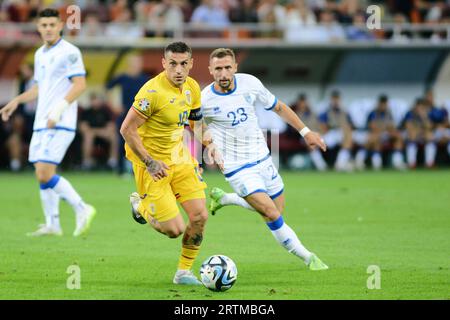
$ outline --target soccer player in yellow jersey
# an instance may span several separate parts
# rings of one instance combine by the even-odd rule
[[[130,197],[133,216],[140,223],[149,223],[154,229],[170,238],[176,238],[183,234],[181,253],[177,271],[173,279],[174,284],[201,284],[191,271],[193,263],[198,254],[208,216],[204,191],[206,185],[198,171],[198,164],[183,143],[184,124],[189,120],[196,121],[201,120],[201,92],[198,83],[188,76],[193,64],[191,47],[182,42],[176,42],[166,46],[162,63],[164,71],[146,83],[136,95],[135,100],[124,121],[120,131],[125,140],[126,156],[132,163],[138,193],[133,193]],[[186,226],[177,206],[177,200],[190,218]]]

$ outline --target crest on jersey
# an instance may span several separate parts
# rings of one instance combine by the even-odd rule
[[[76,62],[77,62],[78,58],[78,55],[76,54],[70,54],[68,57],[70,63],[73,64]]]
[[[144,98],[139,101],[139,106],[143,111],[147,111],[148,107],[150,106],[150,102],[146,99]]]
[[[251,98],[250,94],[246,94],[245,93],[244,98],[248,104],[252,104],[252,96]]]
[[[185,93],[186,99],[188,104],[191,104],[191,94],[190,90],[186,90]]]

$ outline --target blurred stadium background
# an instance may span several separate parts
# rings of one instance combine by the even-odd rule
[[[426,104],[439,110],[440,122],[433,124],[447,129],[447,136],[439,137],[436,165],[446,167],[450,163],[446,145],[448,141],[448,112],[450,105],[450,1],[398,0],[379,1],[351,0],[332,1],[324,0],[233,0],[93,1],[8,0],[0,2],[0,107],[31,84],[34,51],[41,43],[33,22],[39,9],[48,6],[59,8],[62,16],[68,18],[64,37],[81,48],[88,73],[88,91],[80,100],[79,131],[62,166],[71,169],[117,169],[121,174],[128,170],[121,160],[121,140],[116,129],[141,83],[161,71],[161,53],[164,45],[174,40],[182,39],[194,47],[195,66],[191,74],[203,87],[211,82],[207,67],[209,53],[213,48],[227,46],[236,50],[240,71],[258,76],[275,95],[301,113],[300,106],[305,101],[318,117],[329,108],[332,93],[339,93],[341,108],[348,112],[355,132],[366,130],[366,119],[382,95],[386,96],[397,130],[405,131],[404,117],[418,99],[424,98]],[[0,169],[21,170],[28,168],[27,155],[35,104],[23,105],[12,121],[0,124]],[[279,137],[280,165],[285,168],[300,169],[314,168],[306,149],[297,133],[293,132],[273,113],[266,113],[260,118],[261,126]],[[384,167],[389,167],[393,145],[384,142],[382,151]],[[372,30],[367,27],[373,12],[379,13],[381,28]],[[108,127],[109,138],[97,138],[89,128]],[[340,143],[323,157],[330,166],[334,162]],[[419,141],[418,166],[423,165],[423,141]],[[356,141],[349,146],[354,156],[361,144]],[[74,14],[81,13],[78,27]],[[371,5],[377,5],[375,11],[366,10]],[[371,166],[369,153],[364,160]],[[400,150],[406,156],[404,142]],[[313,128],[315,122],[306,120]]]
[[[35,107],[33,103],[21,106],[10,122],[0,122],[0,235],[0,299],[379,299],[449,299],[448,232],[448,193],[449,187],[448,113],[450,109],[450,1],[398,0],[376,1],[354,0],[228,0],[98,1],[0,0],[0,107],[32,83],[34,50],[42,44],[33,22],[39,10],[48,6],[57,7],[72,27],[77,25],[75,3],[80,9],[80,28],[66,28],[63,36],[81,49],[87,71],[88,91],[80,98],[79,131],[62,164],[65,173],[88,202],[95,205],[99,213],[87,238],[77,239],[70,236],[73,224],[69,206],[62,204],[63,237],[31,240],[24,235],[43,220],[39,197],[27,158]],[[354,138],[366,132],[369,113],[383,100],[392,114],[395,130],[401,132],[398,146],[389,141],[382,144],[383,172],[372,172],[371,152],[365,156],[366,171],[358,174],[318,173],[298,133],[290,131],[272,111],[260,115],[261,126],[266,129],[273,152],[278,147],[281,168],[286,187],[287,206],[284,214],[306,244],[318,253],[331,268],[327,273],[312,274],[277,246],[259,218],[238,207],[227,208],[209,220],[205,241],[195,268],[211,254],[222,253],[232,257],[238,265],[240,275],[236,286],[224,295],[214,295],[203,289],[180,288],[169,285],[179,250],[179,241],[169,241],[144,227],[136,225],[129,215],[128,195],[135,190],[134,180],[122,180],[111,171],[129,176],[129,167],[121,159],[122,142],[117,129],[141,84],[162,70],[161,64],[162,48],[173,40],[182,40],[193,46],[195,63],[191,75],[204,87],[212,81],[207,69],[209,54],[213,48],[227,46],[236,50],[240,71],[254,74],[279,98],[302,114],[307,103],[317,117],[302,116],[311,128],[325,130],[332,126],[342,130],[340,121],[330,124],[324,113],[337,101],[350,116]],[[427,170],[424,161],[425,139],[420,140],[417,166],[425,170],[390,171],[392,154],[397,148],[406,162],[408,142],[404,118],[418,102],[432,125],[425,130],[443,132],[433,141],[438,145],[435,165],[444,170]],[[365,143],[352,139],[340,142],[323,156],[331,170],[343,143],[355,157]],[[75,264],[83,269],[82,290],[68,290],[66,268]],[[383,290],[372,290],[366,285],[369,265],[381,266]],[[211,168],[205,175],[208,185],[231,189],[220,174]],[[380,14],[381,29],[369,29],[366,25],[372,14],[366,11],[372,4]],[[95,129],[101,127],[108,133],[101,138],[95,137]]]

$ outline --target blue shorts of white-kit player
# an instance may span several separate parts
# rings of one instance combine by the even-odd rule
[[[269,154],[261,159],[254,162],[251,162],[235,170],[225,173],[225,177],[235,192],[241,197],[245,197],[257,192],[265,192],[274,200],[283,193],[284,188],[284,184],[280,175],[272,160],[271,156]]]
[[[75,130],[57,127],[54,129],[43,129],[34,131],[31,139],[29,151],[29,162],[34,163],[38,162],[49,163],[59,165],[63,159],[70,145],[75,137]]]

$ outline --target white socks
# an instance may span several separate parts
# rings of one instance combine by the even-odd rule
[[[426,166],[430,167],[434,165],[435,160],[437,151],[437,147],[435,143],[433,142],[428,142],[425,146],[425,162]]]
[[[435,160],[437,152],[437,147],[435,143],[433,142],[428,142],[425,146],[425,164],[429,167],[434,165]],[[407,160],[408,164],[410,167],[414,167],[416,165],[418,148],[416,143],[409,143],[406,148]]]
[[[327,165],[321,153],[318,149],[314,149],[314,150],[310,152],[310,156],[313,163],[317,170],[322,171],[326,170],[327,169]]]
[[[380,153],[378,152],[374,152],[372,155],[371,159],[372,165],[375,170],[380,170],[382,166],[382,158]]]
[[[418,149],[417,144],[413,143],[408,143],[406,148],[406,152],[407,160],[409,166],[412,167],[416,166],[417,159],[417,155]]]
[[[237,205],[250,210],[255,211],[256,211],[247,201],[235,193],[226,193],[220,200],[220,204],[225,205]]]
[[[404,169],[405,164],[404,163],[402,152],[399,150],[394,150],[392,156],[392,161],[394,168],[399,169]]]
[[[303,259],[306,265],[309,263],[312,253],[305,248],[301,243],[294,231],[284,222],[281,215],[277,220],[267,223],[267,224],[273,235],[280,245],[284,247],[288,251],[293,254]]]
[[[356,167],[359,169],[363,169],[365,166],[365,162],[367,154],[367,151],[364,149],[360,149],[356,154],[355,159]]]
[[[341,148],[341,149],[338,153],[336,161],[336,168],[345,168],[347,167],[351,157],[350,151],[347,149],[345,149]]]
[[[40,183],[40,193],[42,205],[46,219],[46,225],[55,229],[60,229],[59,216],[59,199],[61,198],[67,201],[73,208],[77,216],[84,213],[86,208],[86,205],[70,183],[64,178],[55,174],[47,183]]]
[[[303,246],[295,233],[288,225],[284,223],[282,216],[281,216],[275,221],[266,223],[275,238],[279,243],[282,246],[288,251],[293,254],[303,259],[306,265],[308,264],[312,254]],[[240,197],[235,193],[227,193],[221,198],[220,203],[223,205],[237,205],[250,210],[256,211],[253,207],[248,204],[244,199]]]
[[[61,228],[59,220],[59,196],[50,188],[45,189],[40,189],[40,196],[43,210],[45,215],[46,221],[46,226],[53,229],[60,230]]]
[[[60,177],[54,186],[53,189],[60,197],[68,202],[72,207],[77,215],[80,213],[84,213],[86,205],[70,183],[70,182],[63,177],[58,176],[56,177]]]

